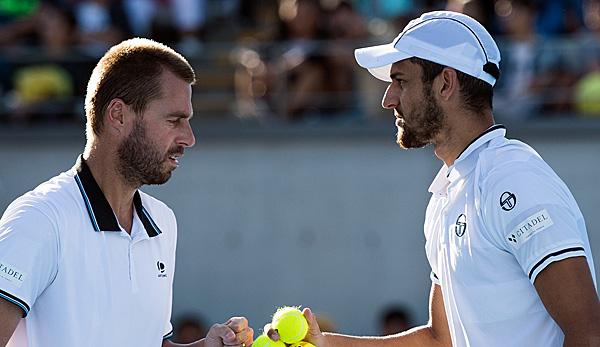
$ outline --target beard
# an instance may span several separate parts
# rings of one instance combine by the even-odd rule
[[[174,169],[165,167],[165,163],[171,155],[178,154],[183,154],[183,147],[177,146],[169,150],[166,154],[162,154],[157,148],[153,141],[147,136],[145,127],[142,120],[138,118],[131,133],[119,146],[118,151],[119,164],[118,168],[121,175],[127,182],[137,187],[143,185],[162,184],[168,181]]]
[[[397,138],[397,142],[403,149],[416,148],[421,148],[431,143],[438,134],[442,128],[445,116],[443,111],[434,98],[430,87],[424,87],[424,101],[425,107],[422,111],[413,113],[408,120],[403,119],[401,125],[398,129]]]

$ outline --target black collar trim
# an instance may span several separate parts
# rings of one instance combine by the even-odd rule
[[[483,132],[469,143],[460,153],[457,157],[457,159],[474,143],[479,139],[485,135],[495,130],[500,129],[506,129],[506,127],[505,126],[501,124],[496,124],[498,125],[494,125]]]
[[[95,231],[113,231],[117,232],[122,231],[111,207],[102,191],[95,180],[88,166],[80,154],[74,167],[77,173],[74,177],[81,194],[93,227]],[[145,229],[150,237],[154,237],[161,234],[161,230],[156,224],[148,212],[143,206],[139,191],[135,191],[133,202],[136,212]]]

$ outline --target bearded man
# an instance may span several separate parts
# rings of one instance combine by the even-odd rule
[[[195,81],[195,73],[185,58],[167,46],[150,40],[137,38],[125,41],[113,47],[102,57],[92,73],[86,93],[87,141],[85,149],[73,167],[18,198],[8,207],[0,221],[0,345],[37,347],[82,346],[177,346],[168,340],[172,333],[171,316],[177,230],[175,215],[164,203],[138,190],[143,185],[165,183],[177,167],[185,149],[194,145],[195,139],[190,123],[192,115],[191,88]],[[215,324],[205,338],[190,345],[212,347],[250,345],[253,333],[244,317],[234,317],[224,324]]]

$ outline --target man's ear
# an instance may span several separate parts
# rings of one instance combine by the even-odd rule
[[[105,120],[107,124],[107,126],[120,132],[125,128],[126,112],[127,105],[119,98],[116,98],[111,100],[105,112],[106,116]]]
[[[442,99],[446,101],[450,100],[453,96],[457,95],[459,90],[459,84],[456,70],[449,68],[444,68],[440,74],[437,79],[438,83],[437,89],[439,94]]]

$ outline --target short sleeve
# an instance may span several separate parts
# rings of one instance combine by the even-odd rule
[[[579,209],[567,188],[557,176],[536,168],[529,168],[527,163],[511,172],[504,170],[488,180],[486,187],[482,188],[482,213],[486,232],[492,241],[500,248],[513,254],[532,284],[540,272],[552,262],[575,256],[585,256],[585,225]]]
[[[170,273],[175,273],[176,252],[177,236],[177,223],[175,215],[171,209],[167,208],[168,215],[167,218],[169,222],[168,229],[165,231],[170,235],[168,235],[171,242],[171,246],[170,249],[171,253],[170,260],[169,264],[173,264]],[[172,294],[173,282],[174,276],[170,276],[170,289],[171,293],[168,297],[169,307],[169,311],[166,319],[164,331],[163,335],[163,339],[170,339],[173,335],[173,327],[171,322],[172,304]]]
[[[174,333],[172,325],[170,320],[165,328],[166,333],[163,335],[163,339],[168,339],[172,338]]]
[[[437,275],[432,271],[431,270],[430,277],[431,281],[435,284],[439,285],[441,284],[439,279]]]
[[[20,307],[26,316],[38,297],[52,281],[56,276],[58,264],[58,239],[56,229],[56,222],[52,221],[39,205],[35,201],[19,198],[9,206],[0,220],[0,297]]]

